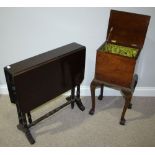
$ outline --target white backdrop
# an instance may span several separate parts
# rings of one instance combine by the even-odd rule
[[[96,49],[105,41],[110,9],[120,10],[137,13],[149,15],[151,16],[151,19],[143,50],[140,56],[138,68],[138,72],[139,78],[138,87],[155,87],[155,48],[155,8],[0,8],[0,85],[6,85],[3,71],[3,67],[10,64],[49,50],[53,49],[58,47],[72,42],[76,42],[86,46],[86,61],[85,78],[83,82],[83,86],[89,87],[91,80],[93,79],[95,66]]]

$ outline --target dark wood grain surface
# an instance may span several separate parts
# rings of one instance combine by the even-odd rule
[[[76,43],[72,43],[65,46],[44,53],[22,61],[18,62],[9,66],[12,67],[9,69],[5,66],[5,71],[9,92],[13,102],[17,102],[22,112],[26,113],[41,105],[46,102],[71,89],[78,85],[80,85],[84,78],[85,64],[85,55],[86,47]],[[17,93],[14,96],[13,92]],[[15,91],[12,91],[14,87]],[[16,96],[16,98],[13,97]]]
[[[130,47],[131,45],[131,48],[134,43],[135,45],[136,43],[137,47],[142,48],[145,40],[146,34],[148,27],[150,19],[150,16],[133,13],[125,12],[121,11],[111,10],[109,21],[109,23],[107,33],[107,38],[112,27],[113,29],[109,37],[108,42],[111,42],[111,40],[116,40],[117,45],[118,44],[122,44]]]

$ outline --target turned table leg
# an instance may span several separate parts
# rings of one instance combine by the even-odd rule
[[[73,109],[74,108],[74,104],[75,92],[75,87],[71,89],[71,108]]]
[[[83,105],[81,100],[80,97],[80,85],[77,85],[77,92],[75,101],[78,107],[81,111],[84,111],[85,109],[84,105]]]
[[[17,126],[18,129],[25,133],[26,138],[27,138],[30,143],[30,144],[34,144],[35,142],[34,138],[32,137],[34,136],[32,136],[27,124],[26,115],[24,112],[23,114],[19,107],[18,103],[16,103],[17,111],[18,115],[19,123]],[[30,123],[33,123],[31,122],[33,120],[31,119],[30,121],[30,117],[29,120]]]

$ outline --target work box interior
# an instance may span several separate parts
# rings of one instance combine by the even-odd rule
[[[110,14],[108,27],[107,31],[107,35],[105,43],[97,50],[101,52],[106,52],[123,56],[137,59],[142,48],[144,43],[148,26],[150,18],[150,16],[133,13],[130,13],[121,11],[111,10]]]
[[[132,83],[136,61],[140,53],[144,43],[148,26],[150,18],[150,16],[133,13],[124,12],[122,11],[111,10],[110,14],[106,40],[100,47],[97,51],[96,63],[95,78],[101,81],[120,86],[130,88]]]
[[[131,58],[135,58],[139,55],[138,54],[139,49],[138,48],[128,47],[120,45],[118,45],[110,43],[105,43],[102,47],[101,45],[100,52],[105,52],[114,54],[127,57]]]

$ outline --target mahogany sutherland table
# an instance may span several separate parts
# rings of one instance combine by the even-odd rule
[[[125,103],[120,121],[120,124],[123,125],[125,124],[125,118],[124,118],[127,108],[131,108],[132,106],[131,102],[132,96],[138,80],[138,76],[135,72],[135,67],[137,59],[143,47],[147,30],[149,24],[150,16],[138,14],[119,11],[111,10],[108,27],[106,41],[101,45],[97,51],[96,57],[96,61],[95,76],[90,86],[91,90],[92,103],[92,107],[89,113],[93,115],[95,111],[95,88],[101,86],[101,93],[98,99],[102,101],[103,95],[103,87],[106,86],[116,89],[120,90],[123,95],[125,99]]]
[[[18,129],[24,132],[27,138],[31,144],[36,143],[30,132],[29,128],[33,126],[37,123],[53,114],[70,103],[73,109],[75,102],[81,111],[86,110],[82,103],[80,99],[80,85],[84,78],[85,62],[85,53],[86,47],[76,43],[72,43],[56,49],[55,49],[33,57],[19,62],[5,67],[4,68],[5,75],[10,97],[11,102],[16,104],[19,122],[17,126]],[[67,102],[59,107],[53,110],[41,117],[34,121],[32,120],[30,112],[37,107],[54,98],[62,94],[71,89],[71,96],[67,98]],[[77,92],[75,96],[75,88],[77,85]]]

